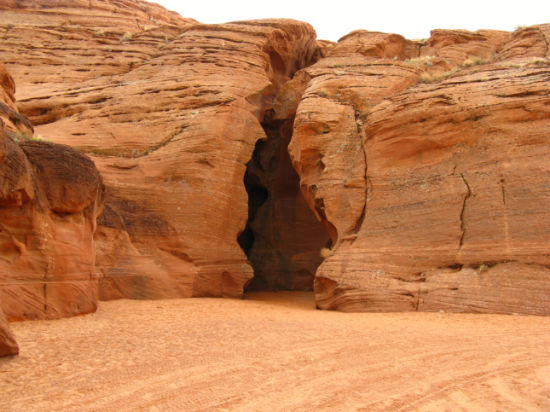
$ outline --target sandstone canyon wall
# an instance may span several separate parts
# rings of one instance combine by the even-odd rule
[[[97,281],[94,268],[95,254],[93,239],[97,219],[103,205],[103,188],[100,176],[94,164],[88,157],[69,147],[33,139],[33,126],[26,117],[18,112],[14,103],[15,83],[4,67],[0,65],[0,303],[0,356],[18,353],[18,348],[13,336],[10,332],[6,317],[13,319],[38,319],[68,316],[95,311],[97,304]]]
[[[12,319],[54,318],[95,311],[97,303],[97,282],[94,269],[95,253],[93,241],[97,218],[103,205],[103,189],[100,176],[93,162],[85,155],[69,147],[39,140],[33,137],[33,127],[26,117],[17,112],[13,98],[15,87],[13,80],[4,68],[0,66],[3,90],[0,118],[0,251],[0,285],[3,312]]]
[[[305,79],[304,93],[298,106],[290,152],[309,203],[332,233],[333,253],[317,270],[315,281],[316,301],[320,308],[356,311],[437,310],[474,312],[550,314],[549,213],[550,66],[548,44],[549,24],[509,33],[482,31],[476,33],[436,30],[427,42],[413,44],[398,36],[356,32],[341,40],[320,62],[296,76]]]
[[[94,240],[99,293],[101,299],[209,296],[241,297],[245,289],[314,289],[319,308],[366,311],[431,310],[550,314],[548,244],[550,233],[548,148],[550,124],[548,25],[519,29],[515,32],[434,30],[429,40],[409,41],[399,35],[354,31],[336,43],[319,41],[310,25],[290,20],[267,20],[204,25],[143,1],[42,1],[30,3],[0,1],[0,27],[4,29],[3,60],[18,85],[16,109],[35,124],[35,134],[77,148],[91,157],[104,178],[106,207],[99,218]],[[4,292],[4,296],[25,300],[25,294]],[[22,146],[33,158],[34,142]]]
[[[98,11],[96,3],[75,6],[91,17],[84,22],[77,21],[65,25],[49,16],[71,13],[62,1],[54,9],[14,9],[13,14],[26,14],[30,23],[21,28],[15,18],[6,34],[5,49],[13,53],[8,66],[18,83],[27,85],[18,92],[19,108],[34,122],[38,134],[78,147],[91,156],[103,175],[106,187],[106,207],[96,235],[97,269],[100,279],[100,296],[105,299],[124,297],[145,298],[201,296],[242,296],[244,286],[253,277],[253,271],[237,239],[247,224],[248,204],[243,178],[257,141],[267,138],[264,127],[278,128],[264,123],[279,88],[299,69],[311,63],[318,50],[314,31],[308,24],[289,20],[246,22],[207,26],[182,18],[176,21],[148,13],[150,4],[138,2],[124,3],[134,10],[123,28],[118,24],[106,27],[105,7]],[[299,251],[304,255],[295,262],[282,258],[296,273],[311,277],[320,259],[316,243],[313,251]],[[47,76],[53,62],[67,72],[67,76]],[[40,55],[30,66],[20,58],[38,51]],[[296,188],[289,196],[303,198]],[[24,41],[33,32],[34,42]]]

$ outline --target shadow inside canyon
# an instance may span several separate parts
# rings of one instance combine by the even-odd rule
[[[249,198],[248,221],[246,227],[238,237],[238,241],[254,270],[255,276],[245,288],[245,292],[286,290],[305,291],[312,291],[315,271],[323,259],[320,254],[320,249],[330,244],[330,237],[326,229],[317,219],[307,204],[300,190],[300,178],[293,168],[287,148],[292,134],[293,119],[279,120],[272,118],[272,112],[267,112],[262,123],[267,139],[258,141],[244,176],[244,182]]]

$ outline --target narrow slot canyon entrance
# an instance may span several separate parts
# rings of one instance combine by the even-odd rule
[[[254,270],[254,277],[244,291],[272,291],[281,290],[312,291],[315,271],[323,259],[320,254],[320,249],[330,244],[330,237],[324,226],[318,221],[302,196],[299,186],[299,177],[293,168],[287,148],[292,134],[293,120],[273,120],[268,111],[262,124],[268,139],[258,141],[251,159],[247,165],[244,182],[249,198],[248,221],[245,230],[238,236],[238,241]]]

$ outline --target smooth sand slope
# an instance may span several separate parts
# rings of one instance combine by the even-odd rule
[[[550,318],[541,317],[443,314],[439,313],[349,314],[313,310],[312,295],[301,293],[258,293],[245,300],[204,299],[102,302],[97,313],[88,316],[51,321],[21,322],[12,325],[22,350],[19,357],[0,360],[0,409],[17,411],[74,410],[92,411],[169,410],[351,410],[363,408],[367,410],[550,410]]]

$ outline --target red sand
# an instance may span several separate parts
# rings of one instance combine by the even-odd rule
[[[0,410],[49,411],[76,410],[90,411],[171,410],[356,410],[550,410],[550,318],[519,316],[442,314],[438,313],[350,314],[314,310],[311,293],[256,293],[244,300],[198,299],[102,302],[96,314],[53,321],[32,321],[11,324],[21,348],[20,357],[0,359]]]

